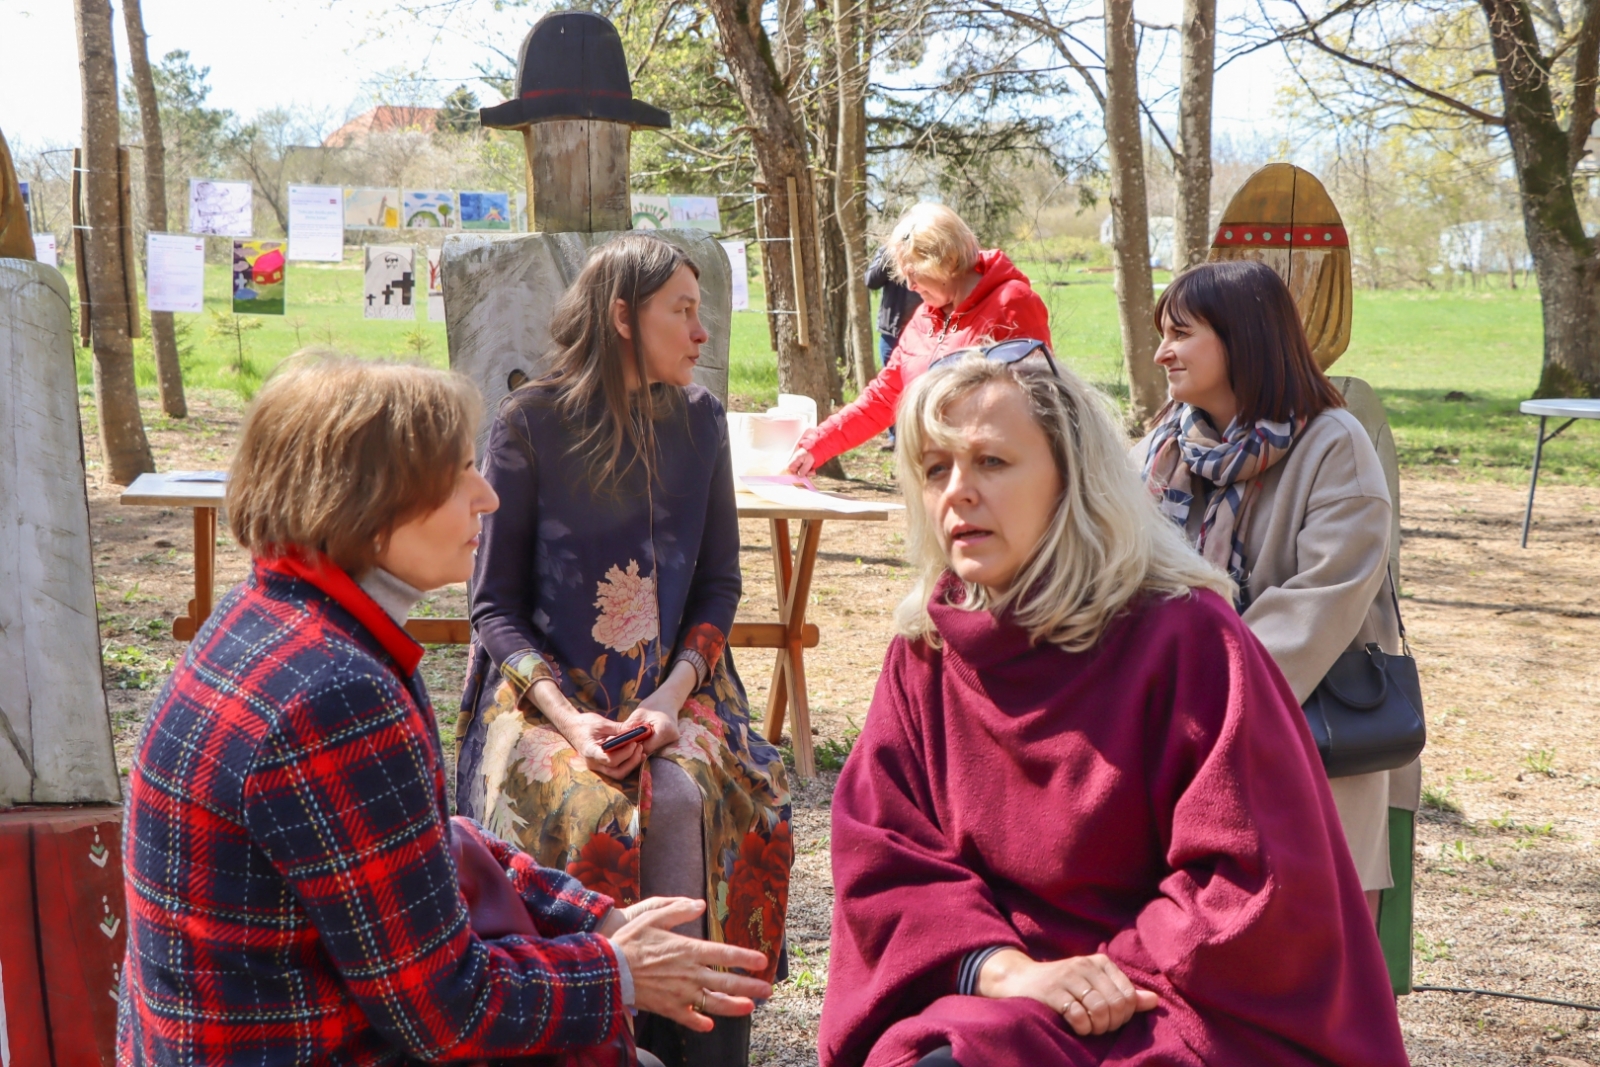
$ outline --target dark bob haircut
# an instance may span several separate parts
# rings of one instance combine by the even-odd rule
[[[1176,278],[1159,297],[1154,314],[1157,329],[1162,329],[1164,320],[1183,327],[1203,322],[1217,334],[1226,354],[1229,382],[1239,406],[1237,418],[1242,422],[1288,421],[1291,417],[1309,419],[1329,408],[1345,406],[1343,396],[1314,361],[1295,302],[1286,284],[1272,267],[1255,260],[1203,262]],[[1158,421],[1172,406],[1171,401],[1157,417]]]

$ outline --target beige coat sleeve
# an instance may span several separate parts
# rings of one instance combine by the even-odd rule
[[[1295,539],[1296,573],[1257,594],[1244,612],[1243,619],[1274,658],[1293,690],[1297,700],[1303,702],[1357,635],[1386,577],[1391,510],[1379,470],[1377,480],[1364,476],[1350,439],[1341,438],[1317,466],[1302,524]]]

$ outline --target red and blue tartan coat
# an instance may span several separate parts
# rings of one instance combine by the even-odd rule
[[[488,837],[542,937],[482,940],[471,931],[451,853],[440,741],[428,695],[416,669],[423,651],[342,570],[281,558],[256,562],[252,576],[223,598],[157,699],[142,734],[129,784],[124,845],[129,928],[119,1015],[118,1064],[277,1067],[545,1055],[551,1063],[632,1063],[618,964],[609,941],[594,932],[613,904],[564,873],[540,867],[522,852]]]

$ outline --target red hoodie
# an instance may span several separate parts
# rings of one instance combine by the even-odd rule
[[[1046,305],[1032,289],[1029,280],[1001,250],[982,251],[973,269],[981,276],[975,289],[952,314],[922,303],[907,323],[886,366],[855,401],[845,406],[800,439],[800,446],[809,451],[818,465],[871,439],[894,423],[900,397],[908,385],[938,359],[960,349],[1020,337],[1051,342]]]

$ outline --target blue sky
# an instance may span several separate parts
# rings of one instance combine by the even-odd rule
[[[475,63],[488,55],[479,41],[489,39],[510,53],[544,5],[496,12],[490,0],[441,0],[451,10],[443,30],[433,29],[365,0],[270,0],[249,4],[208,0],[143,0],[152,60],[174,49],[188,49],[196,65],[211,67],[212,104],[247,116],[269,106],[289,106],[336,122],[371,105],[373,87],[388,70],[422,71],[444,90],[473,79]],[[0,128],[17,148],[73,144],[81,124],[73,4],[67,0],[0,0]],[[1248,142],[1282,133],[1272,105],[1287,72],[1280,54],[1265,51],[1226,69],[1217,77],[1215,129],[1219,134]],[[1136,14],[1149,23],[1175,22],[1182,0],[1139,0]],[[1146,73],[1149,81],[1176,80],[1176,48],[1172,46],[1156,69]],[[126,72],[127,52],[120,2],[114,2],[119,71]],[[1220,0],[1225,14],[1242,3]],[[480,97],[493,97],[479,84]]]

